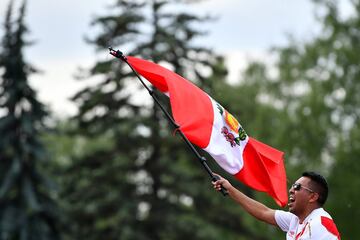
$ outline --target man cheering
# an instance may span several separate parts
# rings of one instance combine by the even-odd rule
[[[229,181],[219,176],[220,179],[212,183],[215,189],[220,191],[222,186],[227,189],[229,196],[242,206],[247,212],[256,218],[267,223],[278,226],[286,233],[287,240],[306,240],[310,239],[319,240],[340,240],[340,235],[334,222],[329,214],[322,208],[327,199],[328,193],[328,185],[324,177],[314,172],[304,172],[300,178],[292,185],[289,191],[289,212],[269,208],[261,203],[251,199],[231,185]]]

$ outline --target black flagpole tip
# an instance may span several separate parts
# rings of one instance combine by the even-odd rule
[[[113,56],[122,60],[125,61],[127,60],[126,56],[119,50],[115,50],[111,47],[108,47],[109,50],[111,55],[113,55]]]

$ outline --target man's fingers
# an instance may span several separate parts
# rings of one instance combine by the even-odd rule
[[[224,183],[225,185],[227,181],[227,180],[222,177],[218,174],[217,173],[213,173],[213,174],[217,179],[214,181],[212,181],[213,187],[214,189],[218,191],[222,191]]]
[[[217,180],[211,183],[215,186],[216,185],[221,185],[223,183],[223,179],[218,179],[220,180]]]
[[[215,182],[213,182],[213,185],[214,189],[218,190],[219,192],[222,188],[222,186],[223,180],[218,180]]]

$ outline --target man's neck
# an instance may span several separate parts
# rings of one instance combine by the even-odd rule
[[[315,210],[321,208],[320,206],[316,206],[312,207],[304,211],[303,214],[302,213],[299,217],[298,215],[299,221],[299,223],[302,224],[307,217]]]

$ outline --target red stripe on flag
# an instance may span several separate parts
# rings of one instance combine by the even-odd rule
[[[127,59],[130,64],[139,74],[143,76],[150,82],[158,89],[162,92],[168,92],[168,88],[167,83],[165,77],[166,76],[164,68],[159,69],[158,65],[155,64],[144,60],[129,56]],[[155,67],[156,71],[153,71]]]
[[[208,95],[196,86],[175,73],[154,63],[133,57],[128,57],[128,61],[135,70],[162,92],[169,92],[171,107],[174,119],[180,127],[180,129],[190,141],[201,148],[205,148],[209,143],[213,124],[214,116],[212,104]]]
[[[279,205],[283,207],[287,204],[288,199],[286,181],[286,174],[283,162],[283,152],[262,143],[250,137],[243,153],[244,165],[242,170],[234,176],[238,179],[249,186],[259,191],[267,192],[271,196],[272,196]]]

